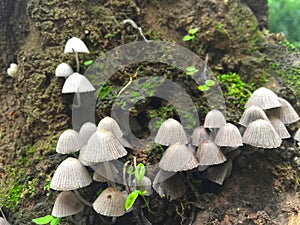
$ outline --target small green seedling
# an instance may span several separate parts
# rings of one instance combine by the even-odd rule
[[[211,80],[206,80],[204,85],[202,85],[198,86],[198,90],[203,91],[203,92],[209,90],[210,88],[211,87],[215,85],[215,81]]]
[[[186,67],[186,73],[185,71],[186,75],[192,75],[198,72],[199,70],[194,66],[190,66]]]
[[[183,41],[187,41],[195,39],[195,34],[198,32],[199,28],[193,28],[189,30],[187,35],[185,35],[182,39]]]
[[[144,197],[146,193],[146,191],[134,190],[136,191],[131,192],[128,196],[125,203],[125,209],[128,210],[132,207],[139,195],[144,198]]]
[[[32,220],[35,224],[44,225],[42,224],[58,225],[60,222],[61,218],[60,217],[56,217],[58,218],[51,216],[53,215],[46,215],[46,216],[38,218],[32,219]]]

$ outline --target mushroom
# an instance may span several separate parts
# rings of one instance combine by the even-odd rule
[[[89,122],[85,122],[87,123],[84,123],[81,127],[79,131],[79,133],[84,144],[87,144],[88,140],[91,136],[96,131],[97,127],[94,123]]]
[[[54,174],[50,184],[50,188],[55,190],[62,191],[66,191],[73,190],[87,186],[92,182],[92,179],[86,168],[84,167],[78,159],[71,157],[70,157],[61,162],[61,163],[57,168]]]
[[[168,147],[166,151],[163,155],[159,163],[159,167],[165,171],[174,172],[189,170],[190,170],[198,166],[198,162],[193,153],[185,144],[175,143]]]
[[[65,217],[76,214],[82,210],[83,210],[84,207],[82,203],[80,202],[72,191],[62,191],[57,197],[54,204],[51,215],[55,217]]]
[[[86,77],[80,74],[75,72],[68,77],[67,78],[64,84],[62,89],[62,93],[75,93],[77,98],[77,105],[73,105],[76,107],[80,107],[81,105],[80,97],[80,93],[92,92],[96,90],[95,89],[91,83],[90,83]]]
[[[273,108],[280,107],[282,106],[278,99],[278,96],[271,90],[267,88],[263,87],[261,87],[253,92],[249,98],[245,105],[246,108],[248,108],[253,105],[259,106],[260,107],[265,110],[265,109],[269,109]]]
[[[94,202],[93,205],[94,210],[98,213],[105,216],[113,217],[117,217],[121,216],[125,214],[125,209],[124,204],[125,206],[125,200],[123,195],[121,191],[120,192],[117,188],[109,187],[108,187],[100,194]]]
[[[210,138],[210,132],[205,128],[203,127],[205,126],[200,126],[198,127],[193,131],[192,136],[192,145],[196,146],[200,145],[203,141],[208,141]]]
[[[0,225],[10,225],[8,221],[4,218],[0,217]]]
[[[154,141],[155,142],[162,145],[168,146],[178,142],[182,144],[186,144],[188,143],[188,139],[184,130],[183,126],[176,120],[172,118],[169,118],[161,124],[160,128],[159,128]]]
[[[276,131],[270,122],[262,119],[259,119],[255,121],[250,123],[248,127],[247,127],[243,136],[243,143],[248,144],[255,147],[266,148],[276,148],[280,146],[282,141],[281,138]]]
[[[77,72],[79,72],[80,66],[79,64],[78,53],[89,53],[89,51],[87,47],[84,42],[80,39],[76,37],[71,37],[67,42],[64,49],[64,53],[75,53],[75,58],[76,62]]]
[[[206,178],[213,182],[218,184],[221,185],[223,184],[224,180],[230,176],[232,169],[232,162],[231,160],[227,160],[227,161],[221,164],[217,165],[211,166],[207,169]]]
[[[294,135],[294,140],[298,142],[300,142],[300,128],[299,128]]]
[[[67,129],[61,134],[58,140],[56,148],[56,152],[63,154],[68,154],[74,152],[75,152],[81,149],[83,145],[82,139],[78,132],[74,130],[71,129]]]
[[[226,120],[222,112],[218,110],[212,110],[207,113],[207,114],[204,121],[204,128],[206,128],[211,129],[212,133],[211,139],[213,140],[215,137],[217,132],[220,127],[226,124]]]
[[[266,114],[262,108],[258,106],[253,105],[249,107],[244,111],[244,112],[239,122],[242,126],[246,127],[252,122],[259,119],[263,119],[269,121],[269,120]]]
[[[269,118],[272,125],[281,138],[282,139],[286,139],[291,137],[291,136],[288,131],[283,122],[278,118],[274,116],[270,116]]]
[[[72,67],[68,64],[66,63],[62,63],[58,65],[55,70],[55,76],[58,77],[62,77],[66,78],[75,72],[73,71]]]
[[[226,161],[226,158],[222,152],[216,144],[210,141],[205,141],[200,144],[196,152],[196,158],[198,159],[199,165],[200,166],[208,166],[213,165],[220,164]]]
[[[237,127],[234,125],[230,123],[227,123],[220,128],[215,138],[214,143],[218,145],[219,146],[235,148],[243,145],[242,141],[242,137]]]
[[[267,115],[271,116],[275,116],[279,118],[284,124],[290,124],[295,122],[299,120],[300,119],[299,116],[295,110],[288,101],[283,98],[281,98],[279,97],[278,99],[282,106],[277,108],[272,108],[274,109],[267,110]]]
[[[17,70],[18,72],[19,66],[15,63],[11,63],[9,68],[7,70],[7,74],[11,77],[15,77],[17,74]]]

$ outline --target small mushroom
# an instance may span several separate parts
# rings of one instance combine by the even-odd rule
[[[258,106],[253,105],[251,106],[245,110],[239,122],[239,124],[244,125],[242,126],[246,127],[252,122],[259,119],[263,119],[269,121],[269,120],[266,114],[263,109]]]
[[[188,143],[188,139],[184,130],[183,126],[176,120],[172,118],[170,118],[168,119],[162,123],[156,135],[154,142],[155,142],[162,145],[168,146],[173,144],[177,142],[182,144],[186,144]]]
[[[215,137],[219,128],[226,124],[226,120],[222,112],[218,110],[212,110],[207,113],[207,114],[204,121],[204,128],[207,128],[211,130],[211,135],[210,139],[213,140],[214,140]]]
[[[52,216],[57,217],[65,217],[76,214],[82,210],[83,210],[84,207],[82,203],[80,202],[72,191],[64,191],[59,194],[56,199],[52,210]]]
[[[232,147],[232,148],[241,146],[243,145],[242,141],[242,137],[237,127],[229,122],[221,127],[217,133],[214,143],[218,145],[218,146],[227,147]]]
[[[50,188],[55,190],[62,191],[66,191],[73,190],[87,186],[92,182],[92,178],[87,170],[81,163],[78,159],[71,157],[70,157],[61,162],[61,163],[57,168],[50,183]]]
[[[210,132],[205,128],[203,127],[205,126],[201,126],[197,127],[193,132],[192,137],[192,145],[196,146],[200,145],[203,141],[208,141],[210,138]]]
[[[226,158],[222,152],[216,144],[210,141],[205,141],[199,146],[196,152],[196,158],[198,159],[199,165],[200,166],[208,166],[213,165],[220,164],[226,161]]]
[[[121,191],[120,192],[117,188],[109,187],[108,187],[99,195],[93,204],[93,207],[96,212],[102,215],[112,217],[117,217],[121,216],[125,214],[125,200],[123,195]]]
[[[93,123],[89,122],[85,122],[87,123],[84,123],[81,127],[79,131],[79,133],[84,144],[88,144],[87,143],[92,134],[96,132],[97,128],[97,126]]]
[[[267,88],[263,87],[261,87],[253,92],[249,98],[245,105],[246,108],[248,108],[253,105],[259,106],[260,107],[265,110],[265,109],[269,109],[273,108],[280,107],[282,106],[278,99],[278,96],[271,90]]]
[[[66,78],[75,72],[73,71],[72,67],[68,64],[66,63],[62,63],[58,65],[55,70],[55,76],[58,77],[62,77]]]
[[[58,140],[56,148],[56,152],[63,154],[68,154],[80,150],[83,146],[82,138],[81,137],[77,131],[71,129],[67,129],[61,134]]]
[[[16,63],[11,63],[9,68],[7,70],[7,74],[11,77],[16,77],[19,67]]]
[[[270,116],[269,118],[272,125],[281,138],[282,139],[286,139],[291,137],[291,136],[288,131],[283,122],[278,118],[274,116]]]
[[[276,131],[272,125],[271,122],[265,120],[259,119],[257,121],[251,122],[245,131],[244,135],[243,136],[243,143],[248,144],[255,147],[266,148],[276,148],[280,146],[282,142],[281,138]]]
[[[107,116],[100,120],[100,122],[98,124],[97,129],[100,129],[108,131],[112,133],[118,138],[122,137],[123,135],[123,133],[120,128],[118,124],[114,118]]]
[[[147,176],[143,176],[139,185],[139,182],[135,179],[137,178],[134,178],[132,183],[131,190],[132,191],[136,190],[137,188],[138,186],[138,188],[144,190],[142,191],[146,191],[145,195],[148,196],[149,196],[153,193],[152,188],[152,184],[151,180]]]

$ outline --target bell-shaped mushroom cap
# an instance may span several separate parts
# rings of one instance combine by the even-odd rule
[[[10,225],[8,221],[4,218],[0,217],[0,225]]]
[[[155,142],[162,145],[168,146],[177,142],[182,144],[186,144],[188,143],[188,139],[184,130],[184,129],[180,123],[176,120],[172,118],[169,118],[161,124],[160,128],[159,128],[154,141]]]
[[[271,123],[275,130],[279,135],[281,138],[282,139],[290,138],[291,136],[288,131],[284,124],[283,123],[280,119],[274,116],[270,116],[272,117],[269,117]]]
[[[299,143],[300,141],[300,128],[299,128],[294,135],[294,140],[298,141]]]
[[[121,216],[125,214],[125,200],[123,195],[121,191],[120,192],[117,188],[109,187],[108,187],[100,194],[93,204],[93,207],[96,212],[100,214],[106,216],[115,217]]]
[[[91,83],[90,83],[86,77],[76,72],[74,73],[68,77],[67,78],[63,86],[62,93],[80,93],[91,92],[95,91],[95,89]]]
[[[259,119],[263,119],[269,121],[269,120],[266,114],[263,109],[258,106],[252,105],[254,106],[251,106],[245,110],[239,122],[239,124],[244,125],[242,126],[246,127],[252,122]]]
[[[219,128],[224,125],[226,124],[226,120],[223,114],[223,113],[218,110],[212,110],[208,112],[205,118],[204,125],[205,128]]]
[[[55,70],[55,76],[58,77],[67,77],[74,73],[74,72],[71,66],[66,63],[62,63],[58,65]]]
[[[122,137],[123,135],[123,133],[120,128],[118,124],[115,119],[112,118],[108,116],[100,120],[100,122],[98,124],[97,129],[100,129],[108,131],[112,133],[118,138]]]
[[[271,123],[271,122],[265,120],[259,119],[249,124],[249,125],[245,131],[243,137],[243,143],[248,144],[255,147],[268,148],[276,148],[280,146],[282,141],[280,137],[273,127]]]
[[[80,39],[76,37],[71,37],[67,42],[64,49],[64,53],[71,53],[75,52],[82,53],[89,53],[89,51],[87,47],[84,42]]]
[[[184,144],[175,143],[168,147],[166,151],[163,155],[159,163],[159,167],[163,170],[172,172],[176,172],[181,171],[190,170],[198,166],[198,163],[192,151]]]
[[[93,123],[89,122],[85,122],[87,123],[84,123],[81,127],[79,131],[79,133],[84,144],[87,144],[88,140],[91,136],[92,134],[96,132],[97,126]]]
[[[206,176],[206,178],[213,182],[218,184],[221,185],[223,184],[224,180],[230,176],[232,169],[232,162],[233,161],[229,160],[224,163],[218,165],[210,166],[207,171]]]
[[[263,87],[261,87],[252,93],[245,105],[246,108],[248,108],[253,105],[255,105],[260,107],[263,109],[267,109],[279,107],[281,106],[281,104],[278,99],[277,95],[271,90],[267,88]]]
[[[141,181],[140,185],[139,183],[136,179],[135,177],[133,180],[133,186],[131,187],[131,191],[138,189],[136,188],[141,186],[144,191],[146,191],[145,195],[148,196],[149,196],[153,193],[152,188],[152,184],[151,180],[147,176],[143,176],[141,180]]]
[[[206,166],[220,164],[226,161],[226,158],[222,152],[217,145],[212,142],[208,141],[205,141],[199,146],[196,152],[196,158],[198,159],[200,167],[201,166]]]
[[[227,123],[220,128],[215,138],[214,143],[218,145],[219,146],[236,147],[241,146],[243,145],[242,141],[242,137],[237,127],[234,125],[230,123]]]
[[[278,99],[282,106],[280,107],[271,109],[267,111],[267,114],[270,116],[275,116],[279,118],[284,124],[290,124],[295,122],[299,120],[300,119],[299,116],[295,110],[288,101],[283,98],[281,98],[279,97]]]
[[[207,129],[202,126],[197,127],[193,132],[192,137],[192,144],[196,146],[200,145],[203,141],[208,141],[210,138],[210,133]]]
[[[70,153],[75,152],[81,149],[83,145],[84,145],[82,140],[81,137],[77,131],[71,129],[67,129],[61,134],[58,140],[56,148],[56,152],[63,154],[66,154]]]
[[[57,197],[54,204],[52,211],[52,216],[57,217],[64,217],[76,214],[82,210],[83,210],[84,207],[82,203],[80,202],[72,191],[64,191],[66,192],[61,192]]]
[[[62,191],[74,190],[80,188],[87,186],[92,182],[92,179],[86,168],[83,166],[79,160],[75,158],[70,157],[61,162],[61,163],[57,168],[54,174],[50,184],[50,188],[55,190]]]
[[[157,173],[157,174],[153,182],[153,189],[162,197],[164,197],[171,201],[179,198],[184,195],[186,191],[186,187],[181,176],[177,174],[175,172],[173,176],[172,173],[161,170]]]
[[[115,135],[110,132],[103,130],[98,130],[97,128],[97,130],[90,138],[85,148],[83,148],[80,152],[80,159],[85,162],[91,163],[104,162],[120,158],[126,155],[128,153],[115,136]]]

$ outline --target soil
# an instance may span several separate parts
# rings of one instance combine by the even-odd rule
[[[209,54],[209,66],[214,74],[237,72],[243,81],[269,87],[282,97],[288,99],[299,113],[300,104],[298,87],[286,81],[293,74],[283,72],[293,68],[294,76],[300,76],[296,62],[300,55],[281,44],[284,39],[263,29],[266,25],[266,1],[262,1],[263,7],[259,10],[255,1],[221,0],[188,1],[182,0],[174,2],[167,0],[160,1],[134,0],[117,1],[73,0],[64,1],[58,0],[0,0],[0,106],[0,206],[11,224],[32,224],[31,219],[50,214],[57,192],[46,189],[57,165],[66,157],[56,153],[55,148],[59,135],[66,129],[72,127],[72,114],[71,105],[73,96],[62,95],[61,90],[64,80],[54,76],[55,67],[63,61],[75,67],[74,57],[63,53],[63,47],[68,39],[73,36],[81,38],[92,52],[88,55],[80,55],[81,62],[96,58],[115,47],[141,39],[137,31],[133,27],[120,23],[130,17],[142,27],[146,37],[151,40],[169,41],[183,46],[193,51],[203,59]],[[290,139],[279,149],[267,150],[253,149],[248,146],[241,147],[242,153],[233,162],[233,169],[230,177],[221,187],[203,178],[205,173],[189,171],[187,176],[193,178],[192,182],[200,194],[198,197],[188,185],[186,194],[180,199],[173,201],[161,198],[155,193],[148,198],[153,214],[143,208],[143,202],[138,201],[136,210],[118,219],[116,224],[137,224],[137,218],[145,217],[154,225],[195,224],[249,224],[294,225],[300,223],[300,189],[299,166],[295,157],[300,157],[299,147]],[[196,104],[201,122],[209,108],[204,95],[198,90],[194,80],[185,77],[183,72],[164,64],[144,62],[138,65],[132,65],[118,71],[109,81],[113,93],[117,93],[128,81],[131,76],[141,67],[139,76],[146,77],[152,74],[160,74],[182,85]],[[131,114],[133,130],[141,137],[149,135],[145,129],[151,119],[149,113],[161,106],[170,106],[165,102],[155,98],[137,103],[136,110]],[[226,98],[227,120],[236,124],[243,110]],[[163,152],[151,152],[144,151],[137,154],[137,161],[147,164],[156,163]],[[109,115],[112,102],[108,101],[97,105],[96,122],[104,116]],[[182,37],[193,27],[199,27],[199,32],[192,42],[183,42]],[[10,78],[5,71],[13,61],[19,65],[18,75]],[[95,183],[82,191],[94,195],[99,189],[106,187]],[[95,224],[104,224],[90,209],[79,216],[93,215]],[[294,124],[288,128],[293,135],[299,124]],[[171,110],[167,116],[179,117],[175,110]],[[73,224],[67,219],[63,219],[61,224]],[[133,152],[124,161],[132,158]],[[80,72],[84,73],[83,66]]]

